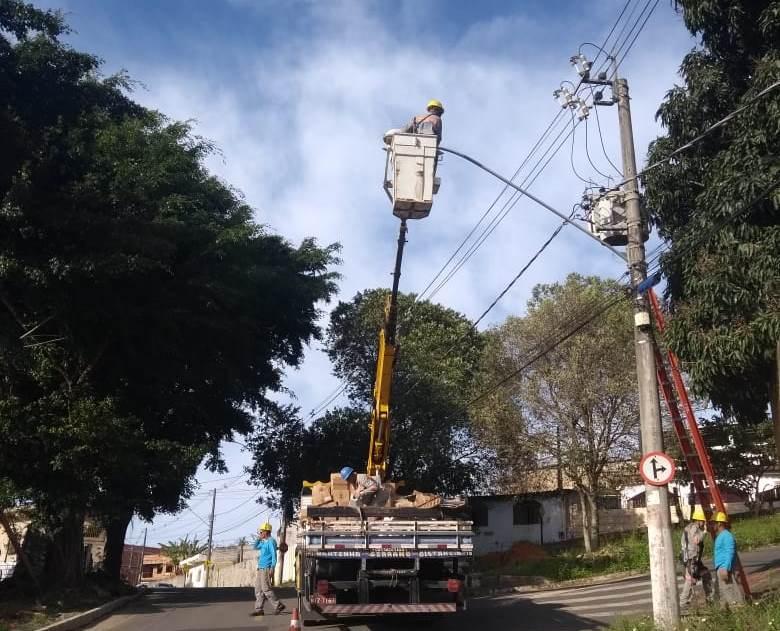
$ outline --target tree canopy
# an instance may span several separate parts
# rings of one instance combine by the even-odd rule
[[[667,281],[666,299],[671,315],[665,341],[680,357],[697,394],[709,397],[726,415],[751,424],[765,418],[772,391],[778,397],[777,365],[780,360],[780,169],[777,148],[780,144],[780,101],[777,89],[760,98],[756,95],[780,79],[780,15],[773,1],[680,0],[676,3],[690,32],[702,43],[684,57],[680,70],[683,84],[670,89],[657,114],[667,133],[650,144],[648,160],[662,165],[643,176],[650,214],[662,236],[672,249],[660,259]],[[671,160],[666,160],[673,150],[691,141],[710,126],[743,105],[747,109]],[[774,408],[776,430],[780,435],[780,409]]]
[[[254,221],[252,211],[239,192],[209,173],[202,164],[214,145],[193,134],[188,124],[175,122],[132,102],[126,76],[102,77],[98,58],[74,50],[60,39],[68,30],[60,14],[10,0],[0,6],[0,134],[8,142],[0,158],[0,368],[0,474],[36,506],[41,532],[61,547],[51,558],[66,564],[46,574],[69,583],[78,580],[79,532],[86,511],[103,519],[120,551],[127,523],[135,511],[148,520],[158,510],[179,510],[200,460],[209,455],[211,467],[220,468],[219,442],[252,429],[252,409],[266,404],[268,391],[280,389],[284,367],[298,365],[306,343],[319,336],[319,305],[335,291],[336,244],[320,249],[312,238],[294,246]]]
[[[483,434],[491,437],[505,473],[501,481],[507,491],[526,492],[525,481],[535,471],[560,469],[579,494],[582,507],[584,540],[587,550],[598,546],[599,529],[597,499],[600,493],[614,491],[625,476],[624,463],[638,452],[639,413],[633,345],[632,312],[630,302],[624,301],[614,306],[577,335],[554,348],[525,370],[517,379],[478,401],[472,415],[484,429]],[[573,315],[619,295],[623,290],[616,282],[570,274],[563,283],[535,286],[524,317],[511,317],[488,333],[488,343],[483,357],[481,381],[492,383],[521,366],[550,332],[559,329]]]
[[[489,454],[478,445],[466,405],[478,368],[483,342],[481,335],[466,317],[452,310],[427,301],[417,301],[412,294],[400,294],[398,301],[400,349],[396,358],[391,401],[390,476],[430,492],[457,493],[475,489],[483,483],[490,470]],[[371,406],[378,348],[377,336],[383,320],[387,290],[376,289],[359,292],[350,302],[340,302],[333,311],[327,335],[328,354],[333,363],[335,374],[346,383],[352,405],[368,410]],[[368,443],[364,442],[365,455],[356,464],[361,467],[367,455]]]

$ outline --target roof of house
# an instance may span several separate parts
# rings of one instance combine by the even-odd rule
[[[144,565],[165,564],[171,564],[172,562],[171,558],[165,555],[159,554],[146,554],[143,561]]]
[[[561,494],[571,494],[575,490],[563,488],[560,492],[558,490],[538,491],[510,494],[510,493],[486,495],[471,496],[469,501],[502,501],[509,500],[513,501],[519,499],[527,499],[553,497],[557,497]]]

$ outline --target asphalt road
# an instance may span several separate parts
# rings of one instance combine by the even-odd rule
[[[586,631],[603,628],[618,616],[649,612],[651,608],[649,577],[643,576],[597,585],[471,599],[468,611],[455,615],[424,620],[396,619],[342,621],[338,624],[318,625],[316,629],[347,631],[398,631],[419,629],[429,631],[522,631]],[[253,618],[249,617],[253,604],[253,593],[245,588],[173,589],[153,591],[92,628],[96,631],[236,631],[247,629],[259,631],[288,631],[290,622],[290,613]],[[741,554],[743,563],[749,574],[758,577],[780,568],[780,547]],[[289,589],[278,591],[290,609],[294,605],[293,592]]]

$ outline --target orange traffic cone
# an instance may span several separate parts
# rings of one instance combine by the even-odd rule
[[[299,613],[297,608],[293,608],[292,613],[290,624],[289,631],[295,631],[301,629],[301,625],[299,617]]]

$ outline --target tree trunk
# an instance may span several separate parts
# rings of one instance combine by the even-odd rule
[[[778,462],[780,462],[780,340],[776,341],[775,357],[775,361],[773,362],[772,379],[770,386],[770,407],[774,426],[775,446]]]
[[[682,509],[682,499],[681,494],[679,491],[679,485],[673,495],[675,512],[678,520],[679,525],[684,523],[684,517]]]
[[[21,544],[17,535],[14,529],[3,510],[0,508],[0,523],[5,531],[10,544],[5,551],[7,556],[8,547],[13,546],[17,558],[21,560],[27,574],[34,587],[36,595],[40,595],[40,587],[34,569],[26,551]]]
[[[595,494],[589,493],[586,496],[590,508],[589,521],[589,527],[591,535],[591,546],[592,550],[598,550],[600,543],[599,541],[600,537],[600,524],[598,508]]]
[[[70,588],[79,586],[83,580],[84,557],[84,512],[81,510],[65,509],[61,515],[59,528],[55,531],[48,547],[45,572],[45,581],[50,586]]]
[[[589,514],[590,510],[589,503],[586,498],[584,491],[577,489],[578,497],[580,502],[582,517],[582,523],[583,541],[586,553],[592,552],[591,532],[590,523],[590,518]]]
[[[128,526],[132,517],[132,511],[129,510],[124,513],[111,520],[107,520],[105,524],[107,539],[105,546],[105,555],[103,564],[103,568],[107,575],[116,580],[120,580],[121,576],[121,568],[125,537]]]

